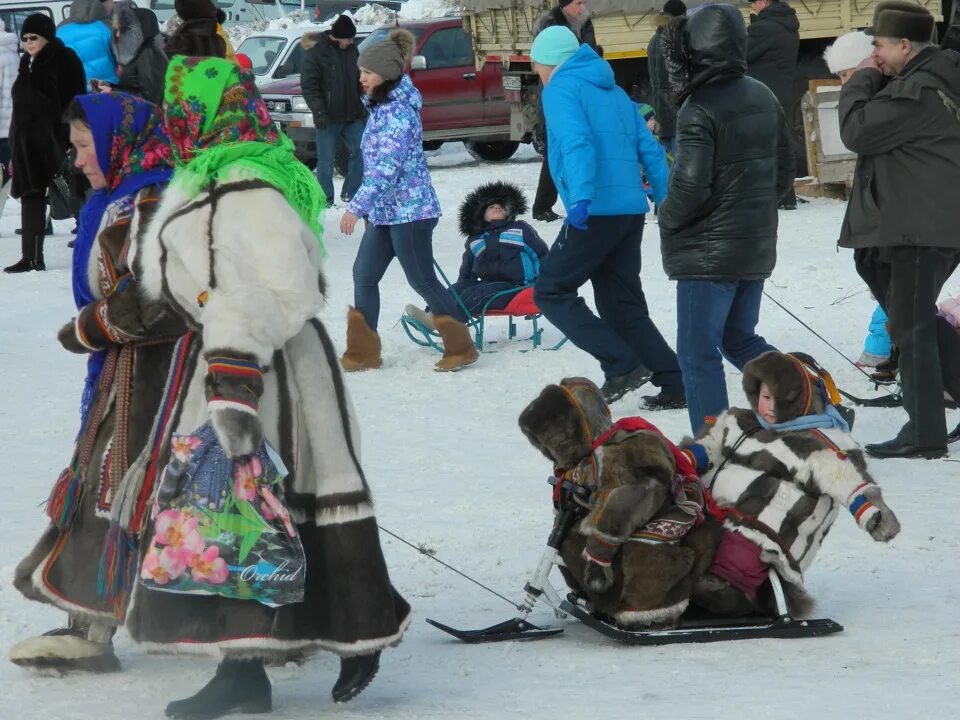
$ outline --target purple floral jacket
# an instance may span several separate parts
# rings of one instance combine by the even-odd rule
[[[371,112],[362,137],[362,151],[364,174],[362,185],[348,205],[346,209],[376,225],[393,225],[440,217],[441,213],[439,202],[433,187],[422,145],[422,127],[419,113],[422,106],[422,97],[408,76],[404,75],[398,85],[389,93],[387,102],[371,106],[367,98],[362,99]]]

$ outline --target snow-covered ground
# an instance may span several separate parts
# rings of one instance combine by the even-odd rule
[[[514,616],[511,607],[385,534],[383,541],[394,584],[413,604],[415,619],[401,646],[385,652],[377,681],[350,705],[334,706],[328,696],[339,666],[334,656],[322,654],[300,668],[271,669],[277,718],[490,718],[547,717],[731,719],[956,718],[960,668],[955,602],[960,574],[960,531],[955,520],[960,498],[960,465],[946,461],[885,461],[870,465],[904,529],[890,546],[877,545],[842,514],[807,579],[819,602],[816,614],[840,621],[846,632],[821,639],[752,641],[639,649],[619,646],[567,620],[563,636],[533,643],[464,646],[423,622],[429,616],[463,628],[480,627]],[[374,490],[380,524],[518,601],[527,575],[537,561],[551,521],[547,463],[517,430],[516,416],[544,385],[574,374],[602,380],[596,362],[568,343],[559,352],[525,352],[527,343],[505,341],[504,323],[493,320],[491,337],[501,339],[475,366],[457,374],[434,374],[435,353],[410,344],[397,322],[405,303],[417,301],[395,263],[382,283],[383,370],[348,376],[347,382],[363,427],[363,461]],[[69,278],[68,221],[47,242],[47,272],[0,277],[0,364],[4,398],[0,424],[4,462],[0,574],[0,655],[19,639],[61,625],[62,613],[22,598],[10,585],[14,567],[45,525],[41,504],[69,456],[76,425],[83,361],[57,347],[56,330],[73,315]],[[116,642],[124,673],[98,677],[36,677],[0,659],[0,717],[4,720],[161,719],[165,702],[191,694],[213,673],[212,660],[147,656],[121,631]],[[849,252],[834,248],[844,205],[833,201],[816,201],[781,216],[780,260],[766,290],[852,357],[858,356],[873,303],[855,273]],[[456,210],[465,192],[484,180],[510,179],[534,194],[540,163],[526,147],[509,165],[478,164],[457,144],[432,155],[430,165],[445,214],[435,234],[435,255],[450,273],[458,267],[462,242],[456,231]],[[344,237],[337,231],[341,210],[331,210],[326,221],[328,304],[322,316],[338,343],[344,338],[346,306],[352,299],[351,267],[360,236]],[[867,395],[871,388],[856,371],[773,304],[765,301],[760,329],[778,348],[811,352],[851,391]],[[643,278],[652,314],[669,339],[675,334],[675,286],[662,275],[656,226],[650,224],[643,242]],[[854,435],[860,442],[889,439],[905,419],[901,410],[859,409]],[[11,200],[0,221],[3,264],[18,257],[18,206]],[[687,432],[685,410],[650,416],[671,438]],[[616,415],[635,414],[640,390],[614,405]],[[732,403],[743,403],[738,372],[728,370]],[[550,612],[537,610],[533,622],[553,623]],[[539,224],[548,242],[559,227]]]

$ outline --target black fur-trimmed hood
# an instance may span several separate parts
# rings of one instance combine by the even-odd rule
[[[136,8],[127,2],[117,2],[112,13],[112,21],[113,31],[111,41],[111,49],[119,65],[127,65],[133,61],[143,47],[150,43],[157,44],[160,33],[159,23],[153,12],[146,9]]]
[[[512,221],[527,212],[528,206],[526,197],[522,190],[513,184],[498,181],[479,186],[468,194],[460,206],[459,215],[459,229],[462,234],[469,237],[483,232],[485,224],[483,218],[485,210],[494,203],[502,205],[507,215],[506,221]]]
[[[687,17],[674,18],[664,29],[663,49],[670,84],[678,100],[681,104],[694,89],[714,80],[743,76],[746,71],[746,28],[739,10],[734,5],[706,5],[698,8]]]

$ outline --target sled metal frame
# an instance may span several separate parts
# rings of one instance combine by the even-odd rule
[[[471,313],[436,260],[432,263],[467,320],[465,324],[473,331],[475,345],[480,352],[494,352],[484,349],[485,321],[491,304],[501,297],[515,295],[521,291],[533,287],[532,283],[523,285],[516,288],[497,292],[487,300],[477,316]],[[409,339],[417,345],[431,348],[442,353],[444,349],[438,332],[427,327],[411,316],[404,314],[401,318],[401,324]],[[533,349],[556,351],[569,340],[565,336],[555,345],[548,347],[542,347],[542,337],[543,329],[538,323],[543,314],[539,313],[521,316],[532,322],[532,333],[528,340],[532,341]],[[518,327],[515,318],[520,316],[506,313],[508,320],[508,339],[513,341],[517,337]],[[490,315],[497,318],[502,315]]]
[[[599,619],[571,593],[564,600],[548,578],[559,557],[559,550],[567,534],[577,520],[577,515],[567,508],[558,517],[539,562],[524,588],[526,595],[517,608],[521,614],[514,618],[480,630],[458,630],[428,618],[426,622],[468,644],[513,640],[530,640],[556,636],[563,632],[563,627],[541,627],[530,623],[527,619],[538,602],[542,602],[553,610],[558,620],[570,616],[605,636],[627,645],[658,645],[695,642],[699,643],[741,639],[814,637],[843,631],[842,625],[828,619],[796,620],[790,616],[781,580],[772,567],[768,572],[773,594],[774,612],[772,617],[750,618],[729,618],[719,617],[690,622],[675,628],[659,630],[626,630]],[[568,481],[561,481],[565,488],[579,488]]]

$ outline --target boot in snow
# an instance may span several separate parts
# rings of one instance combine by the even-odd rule
[[[434,319],[433,314],[411,304],[407,304],[405,307],[405,314],[412,318],[428,329],[431,330],[435,330]]]
[[[9,658],[13,663],[26,668],[42,670],[55,670],[61,672],[81,671],[90,672],[111,672],[120,670],[120,665],[107,632],[104,643],[88,639],[88,631],[77,628],[62,628],[50,631],[38,637],[30,638],[14,645],[9,652]]]
[[[272,689],[261,660],[227,660],[221,662],[214,677],[199,691],[192,697],[168,703],[165,713],[167,717],[182,720],[210,720],[235,712],[250,714],[269,713],[272,709]]]
[[[373,680],[379,668],[380,650],[372,654],[341,658],[341,669],[340,674],[332,690],[333,700],[337,703],[345,703],[360,694]]]
[[[347,330],[347,348],[340,360],[342,366],[345,371],[350,372],[379,368],[382,364],[381,351],[381,342],[377,333],[369,327],[362,313],[353,307],[349,307],[347,317],[348,321]]]
[[[456,371],[477,361],[479,353],[471,337],[467,326],[448,315],[434,315],[434,324],[442,339],[444,348],[443,357],[435,365],[434,369],[441,372],[450,371]]]

